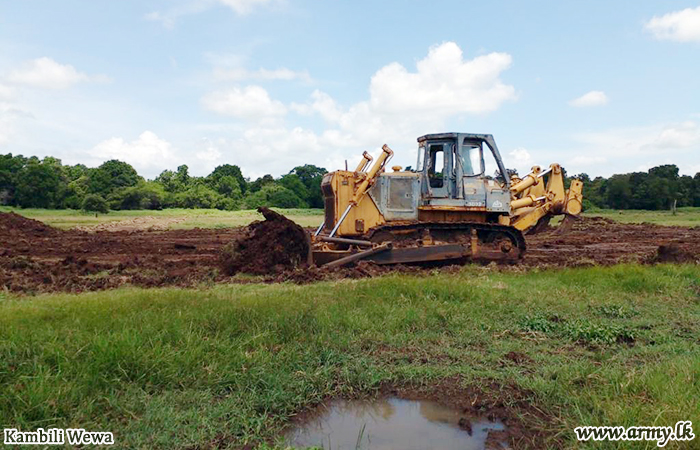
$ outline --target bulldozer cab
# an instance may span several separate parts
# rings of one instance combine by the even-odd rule
[[[417,171],[421,173],[422,181],[422,205],[466,207],[498,212],[508,211],[509,193],[508,195],[509,181],[506,176],[498,180],[485,176],[484,157],[493,157],[501,175],[506,172],[493,137],[488,135],[461,133],[429,134],[418,138],[419,146]]]

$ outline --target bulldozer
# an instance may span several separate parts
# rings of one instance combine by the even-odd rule
[[[379,264],[412,264],[474,262],[516,263],[525,255],[526,243],[523,234],[542,229],[554,215],[578,216],[582,210],[582,182],[575,178],[566,190],[563,170],[559,164],[552,164],[546,170],[536,165],[529,174],[521,178],[507,171],[492,134],[440,133],[418,137],[418,157],[415,169],[396,166],[386,169],[394,153],[386,144],[375,161],[366,151],[355,170],[338,170],[323,176],[321,187],[324,199],[324,220],[310,238],[310,262],[318,266],[343,266],[363,260]],[[493,177],[485,174],[485,160],[488,156],[494,159],[497,169]]]

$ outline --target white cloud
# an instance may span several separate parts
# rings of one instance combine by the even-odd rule
[[[151,173],[162,170],[172,163],[175,153],[171,144],[167,141],[160,138],[154,133],[150,131],[144,131],[135,141],[127,142],[122,138],[110,138],[96,145],[90,152],[90,156],[94,159],[101,161],[116,159],[127,162],[133,166],[140,174]]]
[[[606,94],[602,91],[590,91],[582,96],[572,100],[568,103],[572,106],[577,107],[589,107],[600,106],[604,105],[608,103],[608,98]]]
[[[0,98],[0,146],[4,145],[11,142],[12,137],[18,133],[16,127],[19,122],[24,119],[36,119],[32,113],[17,106],[16,103],[3,101]],[[17,151],[16,149],[12,149],[13,151]]]
[[[590,166],[600,164],[607,162],[607,158],[603,156],[597,156],[579,155],[570,159],[569,163],[574,166]]]
[[[507,168],[515,168],[521,176],[531,172],[530,170],[534,164],[533,158],[528,150],[522,147],[519,147],[514,149],[508,153],[509,158],[504,162]]]
[[[171,29],[175,26],[179,18],[188,15],[199,13],[207,10],[217,5],[222,5],[228,7],[238,15],[243,16],[251,13],[259,7],[268,6],[282,2],[284,0],[189,0],[176,5],[165,11],[154,11],[147,14],[143,17],[147,20],[159,22],[165,27]]]
[[[1,146],[9,142],[11,131],[12,133],[12,124],[13,118],[8,112],[8,105],[4,104],[0,102],[0,146]]]
[[[307,102],[284,105],[271,99],[265,90],[256,86],[252,93],[239,88],[208,94],[202,100],[202,105],[209,110],[241,118],[276,118],[275,122],[258,122],[252,126],[238,125],[242,128],[234,133],[241,137],[218,145],[223,159],[236,161],[252,178],[268,173],[278,175],[305,161],[312,161],[331,170],[343,167],[345,158],[351,166],[356,165],[363,150],[378,152],[383,143],[387,143],[396,151],[395,164],[414,165],[417,144],[415,140],[420,134],[444,130],[448,119],[463,115],[483,114],[496,110],[505,102],[516,99],[515,88],[501,81],[500,74],[511,65],[511,56],[503,53],[494,53],[465,60],[461,50],[455,43],[448,42],[431,48],[426,56],[417,62],[415,70],[409,70],[397,63],[392,63],[378,70],[371,78],[369,85],[369,98],[344,107],[329,94],[318,90],[314,91]],[[284,121],[280,118],[287,109],[308,117],[316,115],[326,122],[321,129],[308,129],[289,123],[296,117],[288,116]],[[240,59],[234,58],[232,66],[240,66]],[[210,130],[222,128],[219,124]]]
[[[218,0],[218,2],[230,8],[238,14],[243,15],[251,13],[254,9],[258,7],[272,4],[275,0]]]
[[[11,87],[0,83],[0,101],[12,99],[13,98],[15,93],[13,88]]]
[[[341,110],[334,99],[329,95],[316,89],[311,95],[312,100],[310,103],[302,104],[293,103],[290,108],[302,115],[309,115],[317,113],[324,119],[329,122],[338,122],[342,117],[343,112]]]
[[[263,87],[252,85],[242,89],[235,87],[224,90],[212,92],[204,96],[201,101],[204,108],[217,113],[231,116],[242,119],[252,120],[256,120],[268,118],[280,117],[286,114],[287,109],[281,102],[271,99],[267,91]]]
[[[642,149],[648,149],[652,151],[663,149],[677,149],[690,148],[696,146],[700,147],[700,125],[696,122],[690,120],[676,124],[665,126],[652,141],[642,147]]]
[[[655,16],[645,24],[645,29],[649,32],[653,34],[656,39],[663,40],[670,40],[680,42],[700,42],[700,7],[695,8],[689,8],[679,11],[669,13],[662,16]]]
[[[77,71],[72,65],[66,64],[61,64],[50,58],[46,57],[42,57],[24,63],[18,68],[10,72],[6,78],[8,82],[16,84],[47,89],[63,89],[68,88],[77,83],[91,81],[107,81],[107,77],[101,75],[95,76],[88,76],[87,74]]]
[[[457,115],[487,113],[496,110],[506,101],[515,100],[515,88],[502,82],[499,75],[511,65],[512,57],[504,53],[493,53],[468,60],[464,59],[461,49],[454,42],[447,42],[430,48],[427,56],[416,63],[416,71],[411,72],[398,63],[391,63],[378,70],[370,79],[370,98],[345,108],[340,107],[330,95],[320,91],[314,91],[310,102],[304,105],[293,104],[291,109],[302,114],[317,113],[333,127],[325,131],[324,135],[331,137],[347,146],[358,146],[390,140],[402,144],[415,143],[415,133],[428,132],[444,128],[446,120]]]
[[[511,56],[505,53],[492,53],[464,61],[462,50],[453,42],[447,42],[430,48],[428,55],[417,63],[415,72],[411,72],[398,63],[392,63],[382,68],[373,76],[370,84],[371,106],[374,111],[390,113],[402,113],[406,111],[422,111],[426,114],[439,114],[443,116],[464,113],[482,113],[497,110],[503,102],[515,99],[515,87],[503,83],[499,77],[502,72],[511,66],[512,60]]]
[[[657,165],[671,163],[678,165],[682,173],[694,174],[693,168],[700,163],[700,123],[692,120],[682,122],[621,129],[616,129],[592,133],[583,133],[573,137],[580,144],[571,149],[571,153],[576,155],[565,163],[568,171],[573,172],[590,171],[609,175],[614,171],[618,173],[629,172],[631,167],[651,167]]]
[[[258,80],[266,81],[277,80],[282,80],[286,81],[299,80],[306,82],[311,82],[311,78],[307,71],[294,71],[285,67],[271,70],[262,68],[254,71],[242,68],[234,68],[230,69],[218,68],[214,68],[214,78],[219,81],[235,81]]]

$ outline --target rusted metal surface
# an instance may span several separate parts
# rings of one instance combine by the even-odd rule
[[[392,243],[387,243],[368,250],[363,251],[352,254],[328,263],[326,265],[327,268],[340,267],[353,263],[360,260],[370,258],[386,252],[392,248]]]
[[[353,245],[363,247],[370,247],[374,244],[370,241],[366,240],[360,240],[343,238],[339,238],[324,236],[320,236],[318,239],[319,241],[326,242],[341,244]]]

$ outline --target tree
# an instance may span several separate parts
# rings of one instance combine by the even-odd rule
[[[108,200],[112,209],[123,210],[143,209],[158,210],[162,209],[164,205],[166,193],[163,187],[160,183],[152,182],[142,182],[135,186],[122,188],[111,194]]]
[[[692,202],[692,206],[699,207],[700,207],[700,172],[697,172],[693,179],[694,183],[693,195]]]
[[[631,190],[629,180],[629,175],[625,174],[626,175],[614,175],[609,179],[605,196],[605,202],[607,206],[617,209],[624,209],[628,208],[630,204]]]
[[[59,207],[66,187],[65,179],[62,178],[62,174],[60,168],[51,161],[47,163],[39,162],[37,158],[33,158],[17,173],[15,192],[16,204],[24,208],[32,207],[35,208],[52,208]]]
[[[279,184],[283,186],[295,194],[298,198],[303,200],[308,203],[309,193],[308,189],[301,180],[299,176],[293,173],[291,173],[280,177]]]
[[[177,206],[187,208],[212,208],[230,210],[235,209],[235,202],[231,199],[226,198],[204,184],[195,184],[185,191],[177,194],[175,198]]]
[[[327,170],[323,168],[308,164],[306,165],[296,167],[289,173],[297,175],[306,188],[308,193],[303,199],[313,208],[324,208],[324,201],[321,189],[321,184],[323,177],[327,172]]]
[[[82,209],[85,211],[93,212],[108,213],[109,211],[108,205],[105,199],[101,196],[97,194],[89,194],[85,196],[82,205]]]
[[[89,177],[90,181],[89,186],[89,192],[99,194],[104,198],[108,197],[110,194],[118,189],[131,186],[135,186],[139,181],[143,180],[132,166],[124,162],[116,160],[111,160],[104,163],[90,173]]]
[[[253,182],[249,184],[247,191],[250,192],[256,192],[260,190],[264,186],[268,184],[274,183],[274,179],[271,174],[267,174],[257,179]]]
[[[264,206],[267,207],[292,208],[303,208],[308,207],[306,203],[291,191],[283,186],[275,183],[269,183],[258,191],[249,193],[245,200],[245,206],[249,209],[253,209]]]
[[[217,166],[211,174],[207,176],[207,181],[212,188],[216,189],[223,177],[231,177],[236,180],[239,186],[239,189],[242,194],[246,192],[247,186],[247,182],[243,176],[240,168],[236,165],[225,164],[223,165]]]
[[[82,208],[83,200],[88,193],[90,180],[88,175],[82,175],[82,176],[68,183],[63,204],[64,208],[77,209]]]
[[[237,201],[242,198],[242,193],[240,185],[238,180],[232,176],[224,176],[219,179],[214,187],[218,193],[231,199]]]
[[[6,155],[0,155],[0,204],[15,205],[15,193],[18,173],[19,173],[26,163],[27,159],[20,155],[14,156],[11,153]]]

